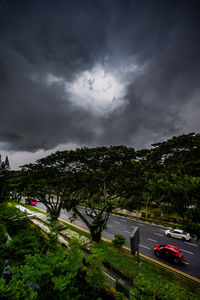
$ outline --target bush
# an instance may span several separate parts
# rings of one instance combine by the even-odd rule
[[[144,273],[139,273],[135,280],[134,281],[134,286],[133,288],[130,292],[130,299],[135,300],[135,299],[140,300],[147,299],[151,300],[156,299],[165,300],[188,300],[192,299],[195,300],[199,299],[199,297],[195,297],[195,295],[185,291],[185,290],[175,284],[174,283],[164,279],[163,277],[156,274],[156,272],[152,277],[148,272],[146,273],[142,272]]]
[[[100,249],[94,249],[92,253],[92,254],[89,255],[87,259],[87,263],[89,264],[86,278],[86,282],[91,286],[94,291],[94,292],[98,292],[103,289],[105,288],[106,280],[105,274],[104,273],[102,269],[103,253]]]
[[[33,292],[32,289],[27,286],[24,282],[20,280],[17,280],[14,278],[13,277],[7,285],[6,282],[3,278],[0,278],[0,299],[5,300],[11,300],[9,299],[16,300],[22,299],[31,300],[36,300],[37,298],[37,293]]]
[[[114,237],[115,237],[112,241],[114,247],[116,248],[120,248],[124,245],[126,240],[124,236],[120,234],[115,234]]]
[[[33,230],[30,229],[29,231],[25,230],[20,231],[17,235],[16,235],[7,243],[2,246],[0,250],[0,254],[3,259],[7,259],[12,260],[14,264],[18,264],[22,263],[25,257],[25,255],[40,252],[40,243],[38,240],[36,235]]]

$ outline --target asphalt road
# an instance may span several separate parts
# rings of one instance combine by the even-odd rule
[[[107,224],[107,229],[103,232],[102,236],[110,240],[114,239],[114,234],[119,233],[126,237],[126,242],[125,246],[130,248],[130,235],[133,230],[135,226],[139,227],[140,235],[140,241],[139,252],[147,256],[179,270],[190,275],[200,279],[200,248],[197,244],[197,242],[193,239],[189,242],[184,241],[173,238],[169,238],[165,236],[164,232],[167,228],[162,226],[154,225],[144,222],[123,217],[115,215],[110,215],[109,220]],[[183,251],[184,255],[184,262],[181,264],[175,264],[169,261],[156,257],[153,250],[155,244],[169,244],[177,247]],[[60,218],[69,221],[70,214],[66,210],[62,210],[61,213]],[[87,226],[79,218],[73,223],[76,225],[83,228],[88,230]],[[45,206],[41,203],[37,203],[36,207],[45,210]],[[84,209],[81,210],[84,212]]]

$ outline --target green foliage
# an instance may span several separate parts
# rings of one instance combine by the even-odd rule
[[[186,291],[174,283],[164,279],[164,278],[156,274],[151,274],[143,272],[142,274],[141,271],[135,279],[133,284],[134,286],[132,290],[131,289],[131,294],[130,299],[142,299],[140,300],[147,299],[174,300],[188,300],[192,299],[194,300],[199,298],[195,296],[195,295]]]
[[[102,269],[103,253],[100,249],[94,249],[87,259],[87,263],[89,264],[88,268],[88,272],[86,277],[86,281],[94,291],[94,293],[96,293],[101,290],[105,288],[106,280],[105,274]]]
[[[7,236],[6,229],[5,225],[0,223],[0,247],[4,244],[5,244],[7,240]]]
[[[12,219],[15,215],[17,217],[24,216],[24,214],[22,213],[11,204],[6,202],[5,203],[1,203],[0,206],[0,221],[6,223],[4,222],[8,223],[8,221]]]
[[[112,241],[113,246],[117,248],[118,248],[122,247],[125,243],[126,240],[124,236],[120,234],[115,234],[114,237],[115,237]]]
[[[6,266],[6,264],[5,260],[1,259],[0,260],[0,277],[1,277],[4,270]]]
[[[37,238],[37,236],[34,231],[30,230],[21,230],[15,236],[14,235],[10,241],[2,246],[0,252],[2,258],[12,260],[14,264],[15,262],[19,263],[23,262],[24,259],[27,254],[30,254],[40,252],[40,249],[41,245]]]
[[[3,220],[4,224],[8,232],[12,239],[5,244],[0,247],[0,255],[2,259],[7,259],[14,264],[18,264],[24,262],[25,255],[37,252],[44,251],[47,244],[44,239],[40,233],[40,230],[33,225],[28,218],[21,213],[14,207],[8,203],[0,204],[0,220]]]
[[[40,298],[38,299],[68,299],[73,298],[73,294],[77,292],[77,288],[75,286],[75,280],[79,269],[81,269],[83,254],[74,242],[70,245],[72,246],[68,256],[62,249],[58,249],[57,252],[47,252],[43,255],[39,254],[32,255],[28,255],[25,260],[25,265],[22,267],[14,268],[12,271],[16,274],[17,278],[20,278],[24,280],[31,280],[32,283],[38,286]]]
[[[129,279],[133,279],[137,275],[139,266],[136,262],[136,258],[131,255],[128,256],[124,254],[124,253],[110,245],[108,245],[104,242],[100,243],[102,244],[96,246],[99,248],[103,251],[103,262],[105,263],[109,263],[109,266],[115,270],[120,270],[123,275]]]
[[[37,299],[37,293],[27,286],[27,284],[20,280],[17,280],[14,276],[8,283],[2,278],[0,278],[0,299],[3,300],[18,300],[20,299],[33,300]]]

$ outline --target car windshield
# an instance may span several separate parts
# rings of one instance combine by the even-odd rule
[[[164,245],[160,245],[159,248],[162,249],[166,246]]]

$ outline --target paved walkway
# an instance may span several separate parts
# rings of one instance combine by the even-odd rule
[[[42,213],[37,212],[30,210],[25,207],[21,205],[16,205],[16,209],[17,207],[20,211],[25,212],[27,213],[29,217],[36,217],[44,222],[49,223],[49,221],[46,215]]]
[[[41,229],[47,233],[50,233],[49,224],[49,220],[45,214],[33,211],[28,209],[21,205],[16,205],[16,209],[17,208],[21,211],[27,213],[28,217],[30,217],[33,223],[40,227]],[[82,245],[83,246],[89,249],[91,248],[92,242],[84,236],[73,231],[67,228],[67,229],[62,230],[60,234],[58,234],[58,239],[60,243],[68,247],[68,240],[70,240],[70,238],[75,237],[81,241]]]

